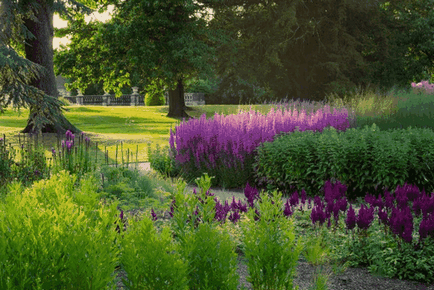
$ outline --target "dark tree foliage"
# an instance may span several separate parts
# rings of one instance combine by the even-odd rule
[[[233,0],[208,3],[217,11],[209,27],[226,29],[237,45],[232,47],[222,45],[217,52],[217,73],[225,77],[216,94],[222,94],[229,91],[238,92],[249,87],[240,83],[239,79],[250,81],[250,98],[254,84],[271,90],[278,100],[286,96],[312,100],[323,100],[326,94],[334,92],[341,96],[359,86],[366,88],[370,83],[383,92],[395,85],[402,88],[409,87],[412,80],[421,76],[431,65],[427,62],[422,63],[415,53],[408,54],[409,46],[425,47],[425,56],[432,40],[427,34],[432,28],[422,14],[413,13],[413,18],[406,21],[397,21],[392,9],[387,10],[385,1],[353,1],[349,0],[309,1],[275,1],[271,2],[258,0],[249,1]],[[400,4],[396,0],[392,6],[400,10],[410,6],[411,2]],[[418,8],[411,8],[418,12],[431,1],[422,1]],[[425,37],[415,38],[423,32]]]

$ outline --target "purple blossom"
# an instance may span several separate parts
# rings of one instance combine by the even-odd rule
[[[70,141],[66,141],[66,145],[69,153],[69,151],[70,151],[72,146],[72,142]]]
[[[298,192],[296,191],[291,197],[289,201],[289,202],[291,206],[298,205],[299,201]]]
[[[420,237],[420,241],[421,241],[427,237],[429,234],[433,239],[434,237],[434,214],[431,214],[429,218],[423,218],[420,225],[419,231]]]
[[[287,199],[287,203],[286,201],[285,206],[284,215],[288,217],[292,215],[293,212],[291,211],[291,207]]]
[[[367,229],[370,225],[372,222],[374,218],[373,213],[373,208],[368,209],[363,203],[359,212],[357,220],[357,224],[360,229]]]
[[[154,211],[153,208],[151,210],[152,220],[155,221],[157,220],[157,216]]]
[[[352,205],[350,205],[349,211],[348,211],[346,220],[345,220],[347,227],[348,230],[352,230],[355,226],[356,222],[356,218],[354,208],[353,210]]]

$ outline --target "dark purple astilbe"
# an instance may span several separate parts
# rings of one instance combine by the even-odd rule
[[[290,198],[289,200],[289,204],[292,206],[294,206],[298,205],[299,201],[299,198],[297,190]]]
[[[257,189],[250,186],[248,182],[244,191],[244,194],[247,199],[248,202],[250,207],[253,208],[254,204],[253,203],[255,199],[259,198],[259,194]]]
[[[374,208],[367,208],[363,203],[359,212],[356,223],[360,229],[368,229],[374,218],[373,211],[374,213]]]
[[[157,216],[154,211],[153,208],[151,210],[152,220],[155,221],[157,220]]]
[[[346,220],[345,220],[347,227],[348,231],[349,230],[355,229],[354,228],[356,224],[356,218],[354,208],[353,210],[352,205],[350,205],[350,207],[348,211]]]
[[[313,224],[314,226],[317,220],[318,221],[319,221],[321,226],[325,221],[326,217],[326,215],[323,211],[323,206],[320,201],[320,203],[316,204],[312,210],[311,215],[311,220]]]
[[[235,224],[240,218],[240,216],[238,212],[239,211],[237,211],[233,212],[229,217],[229,220]]]
[[[392,232],[403,239],[409,244],[412,240],[413,222],[413,218],[411,213],[409,207],[405,206],[403,208],[393,207],[391,216],[389,220]]]
[[[423,194],[421,198],[413,203],[413,211],[414,209],[416,215],[418,216],[420,215],[420,211],[422,211],[423,217],[425,217],[426,218],[429,213],[434,213],[434,194],[430,197],[428,197],[423,191]]]
[[[426,237],[431,236],[434,240],[434,213],[431,214],[431,215],[426,218],[423,218],[420,224],[419,230],[420,238],[420,242],[422,242]]]
[[[288,217],[292,215],[293,211],[292,213],[291,208],[289,201],[288,199],[287,202],[285,204],[284,215]]]

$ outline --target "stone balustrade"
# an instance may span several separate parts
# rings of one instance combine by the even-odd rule
[[[70,96],[70,92],[65,98],[73,104],[82,105],[91,105],[114,106],[144,106],[144,96],[138,95],[138,87],[132,87],[133,93],[131,94],[123,95],[117,99],[114,94],[108,94],[107,92],[103,95],[83,95],[80,89],[77,96]],[[185,101],[186,106],[198,105],[205,105],[204,94],[202,93],[185,93],[184,95]],[[166,105],[168,105],[168,92],[165,92]]]

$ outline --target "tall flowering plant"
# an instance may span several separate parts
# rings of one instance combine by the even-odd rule
[[[91,165],[90,154],[89,150],[90,144],[90,139],[82,132],[77,145],[75,139],[75,135],[69,130],[65,134],[67,139],[61,141],[61,149],[58,153],[53,147],[52,150],[52,154],[54,162],[53,173],[55,173],[64,169],[69,171],[71,173],[75,173],[81,175],[92,170]],[[85,143],[83,147],[83,145],[83,138]]]

